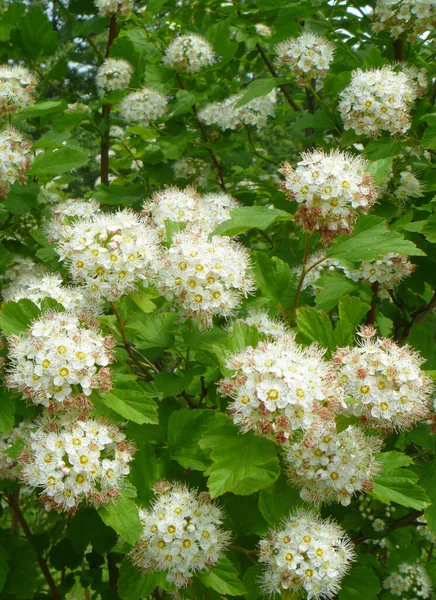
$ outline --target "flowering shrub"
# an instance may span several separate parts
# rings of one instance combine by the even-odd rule
[[[121,600],[169,599],[380,600],[432,598],[436,587],[436,444],[436,312],[435,246],[436,242],[435,1],[414,0],[221,2],[158,0],[3,1],[0,16],[0,599]]]

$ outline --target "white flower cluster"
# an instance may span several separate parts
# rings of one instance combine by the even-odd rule
[[[385,65],[381,68],[364,71],[360,69],[353,71],[351,82],[340,94],[340,102],[338,107],[346,130],[351,129],[358,135],[366,135],[376,138],[383,131],[387,131],[394,135],[401,135],[409,129],[411,124],[410,111],[418,94],[417,85],[402,71],[397,72],[390,66]]]
[[[410,198],[418,198],[422,196],[424,191],[424,186],[418,179],[415,174],[410,171],[406,169],[405,171],[400,172],[399,177],[399,184],[393,192],[396,199],[400,201],[404,201]]]
[[[301,489],[300,496],[304,500],[318,505],[322,503],[339,502],[346,507],[350,504],[353,494],[360,491],[369,491],[372,486],[372,478],[379,472],[381,464],[376,462],[375,458],[382,445],[382,440],[377,437],[369,437],[357,427],[351,426],[337,434],[334,422],[313,429],[300,441],[291,445],[286,453],[286,462],[289,468],[290,482]]]
[[[243,96],[243,94],[237,94],[231,96],[222,102],[213,103],[206,106],[198,112],[198,118],[208,125],[215,125],[223,130],[230,129],[234,130],[242,128],[245,125],[251,125],[260,129],[266,125],[268,117],[274,116],[276,97],[276,92],[274,90],[267,95],[256,98],[237,108],[236,105]]]
[[[189,35],[181,35],[175,38],[169,45],[164,54],[163,63],[173,68],[195,73],[199,71],[203,68],[211,65],[217,62],[217,57],[211,45],[206,39],[198,35],[193,34]]]
[[[8,193],[11,185],[17,182],[24,184],[26,181],[26,173],[30,168],[32,160],[31,145],[22,135],[18,130],[9,126],[0,131],[0,198],[4,198]]]
[[[257,434],[271,438],[279,444],[288,444],[296,431],[305,432],[316,423],[330,419],[343,407],[341,386],[334,372],[327,362],[323,360],[323,351],[315,345],[305,348],[296,344],[293,334],[289,333],[273,342],[267,341],[260,342],[257,348],[250,347],[230,357],[226,366],[235,372],[232,378],[221,380],[219,390],[222,396],[231,396],[233,401],[228,408],[235,424],[239,426],[243,432],[254,430]]]
[[[179,179],[191,180],[193,186],[205,187],[212,172],[211,166],[205,161],[201,159],[193,157],[183,157],[176,161],[172,165],[175,177]]]
[[[85,295],[83,288],[79,287],[64,286],[62,279],[59,274],[46,274],[41,277],[32,273],[31,275],[21,276],[19,289],[13,288],[8,289],[3,292],[3,297],[5,301],[10,300],[17,303],[20,299],[29,299],[40,308],[43,300],[48,298],[54,300],[63,306],[65,310],[73,312],[78,316],[93,315],[98,314],[102,312],[101,303],[98,302],[98,298],[93,298],[90,294]]]
[[[436,28],[436,2],[433,0],[377,0],[374,12],[374,16],[375,22],[373,26],[375,31],[390,30],[392,37],[397,38],[406,33],[409,41],[415,41],[417,36],[429,30]]]
[[[134,0],[94,0],[99,12],[100,16],[110,16],[117,13],[121,15],[128,15],[132,11]]]
[[[332,520],[324,520],[314,513],[301,509],[287,517],[280,529],[270,531],[268,537],[261,539],[259,561],[267,566],[262,580],[264,593],[268,595],[281,594],[288,590],[298,594],[303,593],[308,600],[332,597],[340,588],[340,583],[355,557],[352,542],[341,527]]]
[[[74,420],[61,419],[57,421],[46,417],[37,429],[31,432],[21,459],[23,463],[21,477],[31,487],[43,489],[41,500],[47,510],[54,509],[60,512],[74,512],[83,500],[97,507],[110,501],[117,497],[123,480],[130,470],[129,463],[133,459],[134,446],[125,440],[125,435],[115,426],[103,420],[81,418]]]
[[[314,294],[317,294],[322,290],[317,284],[318,279],[329,272],[334,272],[341,266],[338,260],[332,259],[324,259],[326,252],[320,251],[308,257],[306,265],[306,270],[311,269],[306,275],[303,281],[302,291],[310,287]],[[302,265],[293,269],[298,279],[301,275],[302,271]]]
[[[107,58],[98,69],[96,79],[96,84],[102,93],[117,90],[123,90],[128,87],[134,69],[130,63],[122,59],[115,59]]]
[[[37,82],[37,78],[25,68],[21,66],[17,66],[11,67],[7,65],[0,65],[0,117],[18,111],[22,108],[30,105],[34,103],[33,95]]]
[[[20,475],[20,462],[18,458],[24,444],[24,440],[28,435],[31,429],[32,425],[29,421],[22,421],[19,425],[12,428],[7,432],[0,435],[0,479],[18,479]]]
[[[254,283],[249,273],[250,261],[248,253],[240,243],[226,237],[214,236],[209,240],[207,231],[186,231],[173,234],[173,245],[164,252],[161,269],[159,269],[157,287],[168,300],[174,300],[175,307],[179,310],[181,317],[191,318],[204,328],[211,328],[213,316],[217,315],[226,317],[231,315],[233,310],[239,306],[243,297],[247,296],[254,288]]]
[[[80,321],[76,315],[70,312],[48,312],[33,322],[25,332],[8,337],[10,365],[6,383],[9,388],[20,390],[24,396],[36,404],[41,404],[48,407],[52,404],[61,403],[65,406],[87,404],[86,396],[90,395],[93,389],[108,391],[111,387],[111,370],[107,367],[114,360],[110,349],[116,344],[111,337],[104,338],[99,330],[93,326]]]
[[[159,237],[166,240],[165,223],[168,220],[189,225],[191,230],[199,230],[210,233],[222,222],[230,219],[230,211],[240,205],[231,195],[220,192],[201,195],[192,187],[188,187],[182,190],[176,187],[167,187],[154,193],[151,201],[145,202],[143,208],[146,215],[157,229]]]
[[[428,599],[433,598],[433,589],[431,580],[423,565],[416,563],[413,564],[403,563],[399,566],[398,572],[393,573],[383,581],[383,587],[395,596],[399,596],[403,600],[409,600]]]
[[[155,121],[164,116],[167,110],[168,100],[162,93],[150,88],[142,88],[141,90],[129,93],[120,104],[120,111],[121,115],[126,121],[139,123],[141,125],[147,126],[150,122]]]
[[[409,276],[413,271],[415,267],[406,256],[395,253],[387,253],[378,260],[368,261],[362,262],[358,270],[345,270],[348,277],[355,281],[362,280],[370,284],[377,283],[386,290],[391,290],[405,278]]]
[[[295,76],[302,82],[309,82],[313,79],[320,79],[325,78],[328,73],[330,64],[333,60],[335,50],[334,45],[325,38],[309,32],[305,32],[299,38],[293,38],[281,43],[276,46],[276,52],[278,57],[276,61],[278,67],[287,66]]]
[[[295,169],[286,162],[280,172],[286,177],[282,187],[291,200],[295,200],[300,205],[295,215],[295,221],[306,231],[310,233],[318,232],[324,243],[329,243],[338,234],[351,232],[354,221],[359,213],[366,213],[376,201],[377,194],[372,175],[367,172],[367,163],[363,158],[336,150],[332,150],[328,154],[321,150],[315,150],[302,153],[302,159]]]
[[[206,492],[200,493],[181,484],[171,484],[162,481],[154,485],[156,497],[151,510],[138,509],[143,526],[143,532],[140,540],[133,549],[131,556],[133,563],[144,572],[155,571],[166,571],[166,579],[178,588],[187,586],[192,576],[199,572],[211,569],[219,559],[229,542],[230,535],[221,528],[223,517],[221,510],[210,498]]]
[[[247,312],[247,315],[231,321],[226,329],[231,332],[235,324],[242,323],[256,328],[257,329],[261,339],[275,340],[284,336],[289,332],[284,322],[277,318],[272,318],[265,310],[257,309],[252,309]]]
[[[127,210],[111,214],[97,214],[93,219],[80,219],[73,224],[62,227],[60,231],[60,239],[56,249],[62,260],[66,261],[72,279],[88,287],[89,292],[113,302],[136,289],[136,283],[140,280],[146,282],[151,276],[159,256],[158,239],[154,230],[149,227],[144,219]]]
[[[18,255],[14,255],[12,262],[7,266],[4,272],[0,277],[0,282],[3,286],[1,292],[3,299],[10,297],[21,289],[22,283],[25,283],[29,277],[36,276],[43,276],[48,272],[44,265],[35,263],[31,258]]]
[[[48,241],[52,243],[59,240],[60,233],[62,226],[71,225],[76,221],[80,219],[88,219],[93,218],[96,214],[101,212],[100,205],[96,200],[92,199],[88,200],[84,200],[80,198],[69,198],[64,202],[56,203],[51,209],[52,216],[51,221],[46,222],[44,228],[48,237]]]
[[[372,327],[365,327],[359,332],[363,339],[359,346],[338,349],[333,357],[346,395],[349,399],[349,410],[361,418],[361,422],[382,431],[403,430],[411,428],[415,422],[426,419],[429,414],[429,397],[432,390],[431,379],[420,369],[420,365],[424,362],[420,355],[408,346],[401,347],[389,338],[375,338],[376,332]]]
[[[273,32],[271,28],[265,24],[261,23],[258,23],[254,25],[257,34],[263,37],[267,37],[271,36]]]

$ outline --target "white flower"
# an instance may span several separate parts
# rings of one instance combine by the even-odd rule
[[[11,67],[7,65],[0,65],[0,117],[18,111],[22,108],[30,105],[34,103],[33,95],[37,82],[37,78],[25,68],[21,66],[17,66]]]
[[[16,128],[8,126],[0,132],[0,198],[4,198],[7,195],[12,184],[18,182],[22,184],[26,183],[26,173],[30,168],[32,161],[31,145]]]
[[[404,201],[410,198],[418,198],[422,196],[424,191],[425,191],[424,186],[418,179],[411,171],[406,169],[405,171],[400,172],[400,179],[398,187],[393,192],[396,199],[400,201]]]
[[[94,0],[97,7],[101,16],[110,16],[117,13],[121,15],[129,15],[133,8],[134,0]]]
[[[349,569],[351,563],[355,558],[352,542],[341,527],[332,520],[323,520],[317,514],[304,509],[300,509],[288,517],[279,529],[270,531],[267,537],[261,540],[259,561],[266,565],[263,580],[264,593],[269,595],[287,592],[304,593],[308,600],[332,597],[340,588],[340,582]]]
[[[173,68],[195,73],[199,71],[203,68],[211,65],[217,62],[217,57],[211,45],[206,39],[201,36],[192,34],[193,35],[181,35],[175,38],[169,45],[164,54],[163,63]]]
[[[329,67],[334,57],[335,50],[334,45],[325,38],[309,32],[305,32],[299,37],[290,39],[277,45],[276,50],[278,57],[276,61],[278,67],[286,66],[302,82],[309,82],[313,79],[323,79],[328,73]]]
[[[122,59],[112,59],[108,58],[103,63],[98,70],[96,78],[96,84],[98,88],[100,88],[101,93],[108,92],[115,90],[125,90],[128,86],[134,69],[130,63]]]
[[[32,427],[32,423],[29,421],[23,421],[17,426],[13,427],[7,432],[0,435],[0,479],[19,479],[21,466],[20,467],[19,455],[24,445],[24,439],[28,434]]]
[[[135,290],[139,281],[147,282],[151,277],[159,255],[158,239],[154,230],[141,218],[131,211],[124,210],[111,214],[98,214],[92,219],[79,219],[74,224],[61,227],[59,235],[60,239],[56,249],[62,260],[66,261],[71,276],[75,281],[84,285],[97,296],[113,301]]]
[[[144,214],[148,216],[157,229],[159,237],[166,240],[165,227],[165,221],[169,220],[200,229],[204,232],[210,233],[222,222],[230,219],[230,213],[232,209],[240,205],[232,196],[222,192],[212,193],[201,196],[194,188],[188,187],[183,190],[175,187],[167,187],[154,193],[151,201],[144,203]]]
[[[387,131],[395,135],[401,135],[410,128],[411,122],[409,113],[418,94],[416,85],[405,72],[397,72],[390,66],[385,65],[381,68],[364,71],[360,69],[353,71],[351,82],[340,94],[340,101],[339,108],[345,129],[353,129],[357,135],[379,136],[382,131]]]
[[[55,419],[45,416],[37,429],[30,432],[25,450],[20,457],[23,463],[21,477],[29,486],[42,489],[41,502],[47,510],[54,509],[60,512],[75,512],[83,500],[97,507],[117,498],[123,480],[130,470],[129,463],[132,459],[135,448],[131,443],[125,441],[125,436],[117,427],[104,420],[97,420],[82,418],[72,420],[67,417]]]
[[[271,341],[285,336],[289,331],[284,322],[277,318],[273,318],[264,310],[252,309],[248,311],[246,316],[230,321],[226,329],[231,332],[236,324],[245,324],[252,327],[255,327],[258,331],[260,339],[267,339]]]
[[[48,241],[52,243],[59,240],[59,236],[62,226],[71,225],[76,221],[80,219],[93,218],[96,214],[101,212],[100,205],[96,200],[92,199],[88,200],[84,200],[80,198],[69,198],[64,202],[56,203],[51,209],[52,219],[44,224],[44,229],[48,237]]]
[[[192,157],[183,157],[176,161],[172,165],[174,173],[176,179],[180,179],[191,180],[192,185],[201,187],[205,187],[212,172],[211,166],[205,161],[201,159]]]
[[[394,572],[383,581],[383,587],[391,592],[395,596],[401,596],[402,600],[417,600],[417,598],[428,599],[433,598],[433,588],[431,580],[424,567],[417,562],[413,564],[403,563],[398,567],[399,572]]]
[[[374,16],[375,22],[373,26],[375,31],[390,30],[392,37],[397,38],[406,32],[408,41],[415,41],[417,37],[423,33],[436,27],[436,2],[433,0],[377,0],[374,12]]]
[[[250,262],[248,253],[240,243],[225,237],[215,236],[208,238],[208,232],[187,230],[173,234],[173,245],[164,252],[161,267],[158,271],[157,287],[168,300],[173,300],[182,317],[192,318],[202,327],[208,328],[212,326],[213,315],[228,316],[254,288],[253,280],[248,272]]]
[[[12,261],[6,268],[4,272],[0,277],[0,281],[3,286],[1,292],[3,299],[7,297],[11,297],[20,290],[23,283],[26,285],[28,278],[34,276],[43,276],[48,272],[44,265],[35,263],[31,258],[18,255],[14,255]]]
[[[244,351],[231,356],[226,365],[228,369],[235,371],[232,378],[221,380],[219,392],[224,396],[232,396],[233,402],[227,407],[234,421],[244,433],[252,429],[258,434],[271,438],[279,444],[288,444],[296,431],[306,432],[314,423],[331,418],[342,409],[343,403],[341,387],[328,363],[323,360],[324,351],[314,345],[304,348],[296,343],[293,334],[288,333],[274,342],[262,341],[256,348],[248,347]]]
[[[167,581],[174,583],[177,588],[188,586],[190,580],[195,574],[212,568],[219,559],[229,542],[230,535],[221,528],[223,517],[220,508],[212,501],[206,492],[199,492],[182,484],[172,484],[162,481],[154,485],[156,497],[151,509],[138,509],[143,528],[142,536],[130,554],[133,564],[145,573],[152,571],[165,571]]]
[[[93,389],[108,390],[111,386],[111,370],[107,366],[114,360],[110,349],[114,344],[112,338],[104,338],[99,330],[93,326],[80,321],[76,315],[70,312],[59,313],[49,312],[34,321],[26,332],[8,337],[10,363],[8,368],[7,387],[20,390],[24,396],[36,404],[41,404],[47,407],[57,403],[62,403],[66,406],[84,401],[81,395],[89,396]]]
[[[268,117],[273,116],[275,110],[276,96],[275,89],[268,94],[254,99],[237,108],[236,105],[243,96],[242,93],[231,96],[222,102],[213,103],[206,106],[198,112],[198,118],[208,125],[215,125],[224,130],[229,129],[239,129],[246,125],[252,125],[260,129],[266,125]]]
[[[359,213],[367,213],[377,199],[377,194],[372,175],[367,172],[367,163],[363,158],[336,150],[332,150],[328,154],[321,150],[314,150],[301,153],[302,159],[295,169],[286,162],[280,172],[286,177],[282,187],[291,200],[295,200],[300,205],[295,215],[295,221],[306,231],[310,233],[319,233],[324,243],[329,243],[337,235],[343,233],[350,233],[354,222]]]
[[[386,526],[386,524],[384,520],[378,518],[373,520],[372,524],[374,531],[379,532],[381,532],[385,530]]]
[[[254,25],[257,34],[263,37],[268,37],[272,35],[272,31],[270,27],[266,25],[261,23],[258,23]]]
[[[361,262],[359,269],[353,270],[346,269],[345,271],[348,277],[356,281],[362,280],[369,284],[378,283],[383,289],[388,290],[392,289],[412,273],[415,267],[406,256],[394,253],[387,253],[378,260],[368,261]]]
[[[372,478],[381,469],[381,465],[375,461],[376,454],[380,451],[382,443],[380,438],[367,436],[359,428],[351,426],[337,434],[334,422],[310,429],[302,440],[289,446],[286,456],[286,462],[288,466],[289,481],[301,489],[300,495],[302,499],[318,505],[322,503],[339,502],[345,506],[349,505],[353,494],[362,490],[369,491],[372,486]]]
[[[129,93],[120,104],[120,112],[122,117],[127,121],[135,122],[145,126],[151,122],[155,121],[164,116],[167,110],[167,106],[168,102],[166,97],[158,91],[150,88],[142,88],[141,90]]]
[[[408,346],[398,346],[393,340],[386,338],[374,338],[375,330],[367,326],[360,333],[365,339],[357,346],[338,349],[333,357],[346,395],[350,400],[349,410],[361,418],[362,423],[383,431],[410,429],[415,422],[426,419],[429,414],[429,397],[432,390],[431,379],[420,369],[420,365],[424,362],[420,355]]]
[[[78,316],[101,314],[102,308],[97,298],[93,297],[89,294],[84,294],[85,290],[81,287],[64,286],[62,279],[59,274],[48,274],[41,276],[27,274],[20,277],[20,285],[18,289],[11,288],[3,292],[3,297],[5,301],[10,301],[17,302],[21,299],[29,299],[40,308],[43,300],[49,298],[54,300],[63,306],[65,310],[74,312]]]

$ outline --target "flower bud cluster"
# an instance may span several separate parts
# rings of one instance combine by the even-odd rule
[[[339,348],[333,356],[344,390],[349,402],[349,411],[360,418],[362,423],[382,431],[398,431],[410,429],[415,422],[428,418],[429,412],[430,397],[432,390],[431,380],[419,366],[424,362],[421,356],[407,345],[400,347],[390,338],[375,338],[376,332],[372,327],[365,327],[359,332],[363,339],[357,347]]]
[[[173,166],[174,175],[176,179],[180,179],[191,180],[192,185],[200,187],[205,187],[207,184],[212,171],[210,165],[205,161],[201,159],[193,157],[183,157],[173,163],[172,168]]]
[[[0,198],[6,197],[11,186],[16,182],[24,184],[26,181],[26,173],[30,168],[32,161],[31,145],[22,135],[18,130],[9,126],[0,131]]]
[[[423,565],[416,563],[413,564],[403,563],[399,565],[398,572],[391,573],[383,582],[383,588],[388,590],[392,595],[401,597],[401,600],[407,600],[428,599],[433,598],[433,589],[431,580]]]
[[[315,150],[302,153],[302,159],[295,169],[286,162],[280,172],[286,177],[282,187],[291,200],[295,200],[300,205],[295,215],[295,221],[306,231],[310,233],[319,233],[324,243],[329,243],[338,234],[351,232],[353,223],[359,213],[366,213],[376,201],[377,194],[372,175],[367,172],[367,163],[363,158],[335,150],[327,154],[321,150]]]
[[[351,82],[340,94],[339,110],[346,130],[351,129],[358,135],[379,136],[382,131],[387,131],[394,135],[400,135],[406,132],[411,126],[410,111],[419,93],[416,85],[405,72],[397,72],[390,66],[385,65],[381,68],[364,71],[358,69],[352,72]]]
[[[276,63],[279,68],[285,66],[303,83],[307,83],[314,79],[320,79],[325,78],[328,73],[330,64],[333,60],[335,50],[334,45],[325,38],[309,32],[305,32],[299,38],[292,38],[277,45],[276,48],[277,58]]]
[[[192,34],[190,35],[181,35],[175,38],[169,45],[164,54],[163,63],[173,68],[189,72],[195,73],[199,71],[203,68],[211,65],[217,62],[217,57],[211,45],[206,39],[198,35]]]
[[[152,275],[152,269],[156,268],[159,253],[157,236],[154,230],[148,226],[147,222],[131,211],[125,210],[110,214],[97,214],[94,218],[78,220],[71,225],[60,227],[59,242],[56,249],[62,260],[66,261],[71,276],[73,280],[86,286],[91,293],[111,301],[115,301],[127,293],[134,291],[139,280],[146,282]]]
[[[268,117],[273,116],[275,110],[276,96],[275,89],[270,94],[253,99],[239,107],[235,107],[244,94],[237,94],[231,96],[222,102],[218,102],[210,104],[201,109],[198,114],[199,119],[208,125],[214,125],[224,130],[229,129],[233,130],[240,129],[245,125],[251,125],[260,129],[266,125]]]
[[[271,36],[273,32],[271,28],[265,24],[261,23],[258,23],[254,25],[257,34],[263,37],[267,37]]]
[[[59,512],[75,512],[82,500],[98,507],[118,497],[123,479],[130,471],[129,463],[132,459],[135,449],[133,445],[125,440],[125,435],[115,426],[103,420],[80,418],[72,420],[66,418],[54,419],[45,417],[37,429],[30,432],[26,447],[21,455],[22,469],[21,476],[24,482],[33,488],[43,488],[41,502],[47,510],[53,509]]]
[[[377,0],[374,12],[375,23],[373,25],[375,31],[387,30],[390,31],[392,37],[397,38],[406,33],[409,41],[415,41],[418,36],[427,31],[436,28],[436,3],[432,0]]]
[[[157,287],[166,298],[173,301],[182,318],[192,318],[203,328],[211,328],[214,315],[227,317],[254,288],[254,283],[248,272],[250,265],[249,254],[240,243],[226,237],[214,236],[210,239],[204,230],[187,230],[173,235],[173,245],[163,253],[162,266],[158,274]]]
[[[49,312],[33,322],[25,332],[8,337],[10,365],[6,383],[9,388],[18,390],[35,404],[41,404],[47,407],[51,404],[62,403],[66,406],[75,402],[78,397],[90,395],[93,389],[108,391],[111,387],[111,370],[107,367],[114,360],[110,349],[116,344],[111,337],[104,338],[99,330],[94,326],[80,321],[76,315],[70,312],[59,313]]]
[[[143,528],[142,536],[130,555],[135,566],[146,573],[150,571],[165,571],[167,581],[171,582],[178,588],[187,586],[193,575],[212,568],[219,559],[230,540],[230,535],[221,528],[223,517],[222,512],[206,492],[199,492],[181,484],[170,484],[166,482],[158,482],[155,486],[156,498],[150,510],[140,509],[139,513]]]
[[[0,118],[10,113],[14,113],[18,111],[22,108],[30,105],[34,103],[33,95],[37,82],[37,78],[25,68],[21,66],[17,66],[11,67],[7,65],[0,65]]]
[[[288,517],[279,529],[270,531],[269,536],[261,540],[259,561],[266,565],[262,585],[265,595],[281,594],[287,591],[312,599],[330,598],[339,590],[341,581],[355,557],[352,542],[341,527],[331,520],[323,520],[315,513],[301,509]]]
[[[233,402],[227,407],[234,422],[244,432],[252,430],[258,434],[272,439],[279,444],[291,443],[295,431],[306,433],[315,423],[332,418],[344,407],[341,386],[333,370],[323,358],[324,352],[315,345],[305,348],[297,344],[292,333],[286,335],[272,342],[263,340],[256,348],[250,347],[231,356],[226,365],[234,373],[232,377],[221,381],[219,390],[222,396],[232,396]]]
[[[155,121],[164,116],[167,111],[168,102],[166,97],[156,90],[149,88],[142,88],[141,90],[129,93],[120,104],[120,112],[122,117],[129,122],[134,122],[146,126],[151,122]]]
[[[114,14],[129,15],[133,8],[134,0],[94,0],[99,12],[100,16],[111,16]]]
[[[194,188],[188,187],[182,190],[176,187],[167,187],[154,193],[151,201],[143,203],[144,214],[149,217],[150,221],[157,229],[160,238],[166,239],[165,222],[168,220],[189,225],[191,230],[195,228],[204,232],[210,233],[222,222],[230,219],[230,211],[240,205],[230,194],[220,192],[207,194],[202,196]]]
[[[372,486],[372,479],[381,469],[381,463],[377,463],[375,458],[382,445],[382,440],[377,437],[370,437],[357,427],[351,426],[337,434],[334,422],[314,428],[305,435],[302,440],[290,446],[286,455],[286,460],[290,482],[300,488],[300,495],[303,500],[318,505],[322,503],[339,502],[345,506],[349,505],[354,494],[360,491],[369,491]]]
[[[108,58],[103,63],[98,70],[96,78],[96,86],[100,89],[100,93],[109,92],[116,90],[123,90],[128,87],[134,69],[130,63],[122,59],[112,59]]]

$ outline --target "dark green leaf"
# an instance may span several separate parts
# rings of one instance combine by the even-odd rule
[[[217,235],[236,236],[250,229],[255,229],[264,230],[274,223],[282,221],[292,221],[293,217],[291,214],[281,210],[257,206],[247,207],[235,208],[231,210],[231,219],[223,222],[211,233]]]
[[[210,571],[202,572],[198,577],[199,579],[206,587],[211,588],[221,594],[233,596],[240,596],[245,594],[245,589],[242,583],[238,577],[238,574],[234,566],[227,557],[223,556],[218,562]]]
[[[17,302],[8,301],[2,307],[0,313],[0,327],[5,335],[17,334],[27,330],[32,321],[39,317],[41,311],[34,303],[27,299],[22,299]]]
[[[98,512],[104,523],[113,529],[119,535],[130,544],[133,545],[138,541],[142,531],[142,526],[139,517],[138,509],[135,503],[130,499],[122,496],[118,499],[100,508]]]

